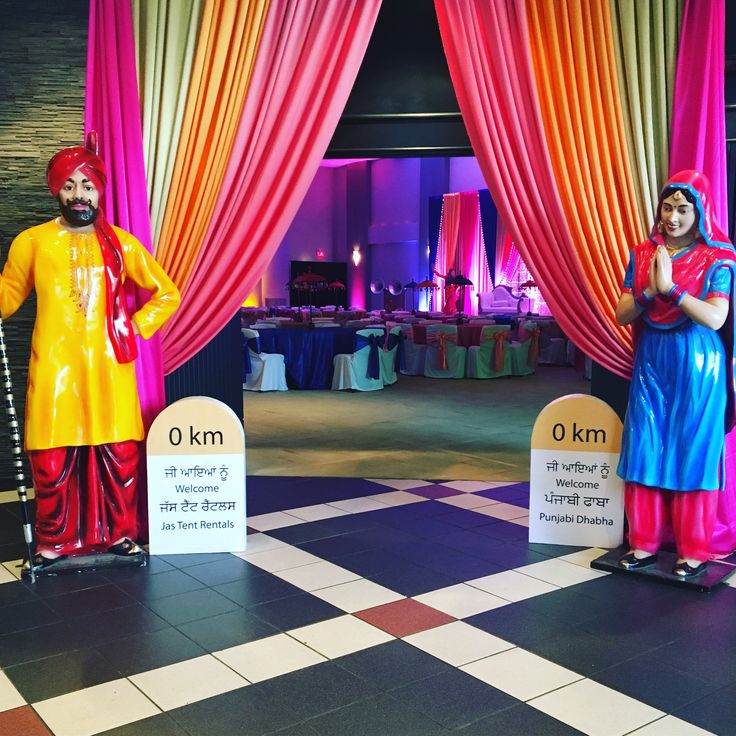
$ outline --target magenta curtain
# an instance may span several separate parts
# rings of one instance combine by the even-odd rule
[[[271,0],[268,13],[236,140],[210,225],[190,279],[183,290],[183,305],[163,331],[164,369],[168,374],[200,350],[229,320],[252,289],[283,238],[317,170],[350,93],[377,16],[381,0]]]
[[[525,3],[514,0],[479,2],[471,0],[435,0],[440,30],[452,80],[469,137],[483,174],[500,216],[525,262],[533,265],[535,277],[548,304],[568,337],[590,357],[619,375],[629,376],[631,369],[631,347],[625,344],[602,313],[586,285],[586,279],[577,256],[553,174],[540,113],[535,101],[536,82],[530,53]]]
[[[727,198],[724,94],[725,38],[725,6],[723,0],[709,0],[705,3],[686,0],[683,16],[675,86],[670,158],[670,175],[680,170],[694,168],[703,172],[711,181],[714,202],[720,224],[727,224]],[[736,547],[736,432],[732,431],[726,438],[726,487],[720,495],[717,519],[713,537],[712,552],[717,555],[729,555]]]
[[[675,81],[669,171],[670,175],[684,169],[697,169],[703,172],[711,182],[714,202],[719,222],[724,225],[728,222],[727,203],[727,168],[725,138],[724,84],[725,62],[725,0],[712,0],[702,1],[686,0],[683,15]]]
[[[108,174],[105,202],[105,209],[108,220],[135,235],[147,249],[151,251],[151,234],[144,161],[131,8],[129,0],[90,0],[85,121],[85,134],[91,130],[98,131],[101,157],[106,163]],[[147,428],[165,404],[162,358],[159,339],[156,335],[147,341],[137,338],[140,354],[135,367],[144,424]],[[135,289],[128,292],[128,305],[132,312],[147,299],[148,295]]]

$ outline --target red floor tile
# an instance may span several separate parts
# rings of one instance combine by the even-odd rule
[[[353,615],[396,637],[403,637],[455,621],[455,618],[410,598],[356,612]]]
[[[0,733],[16,736],[51,736],[51,733],[37,714],[30,706],[24,706],[10,710],[0,712]]]

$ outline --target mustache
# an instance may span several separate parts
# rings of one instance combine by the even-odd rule
[[[85,206],[92,207],[91,199],[75,198],[76,199],[68,200],[65,204],[65,206],[70,207],[74,205],[81,205]]]

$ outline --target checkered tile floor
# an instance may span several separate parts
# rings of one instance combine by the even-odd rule
[[[249,479],[250,534],[246,553],[152,557],[147,568],[39,579],[35,586],[17,580],[17,504],[0,504],[0,641],[0,735],[216,736],[271,734],[299,736],[569,735],[694,736],[698,734],[736,734],[736,589],[726,586],[709,595],[591,570],[588,563],[602,551],[527,544],[528,484],[254,477]]]

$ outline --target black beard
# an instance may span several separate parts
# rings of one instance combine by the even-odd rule
[[[93,224],[97,218],[98,214],[98,209],[91,206],[90,200],[78,199],[69,200],[65,204],[59,197],[59,206],[63,217],[67,223],[73,227],[84,227]],[[79,204],[86,205],[88,209],[82,210],[76,210],[72,207]]]

